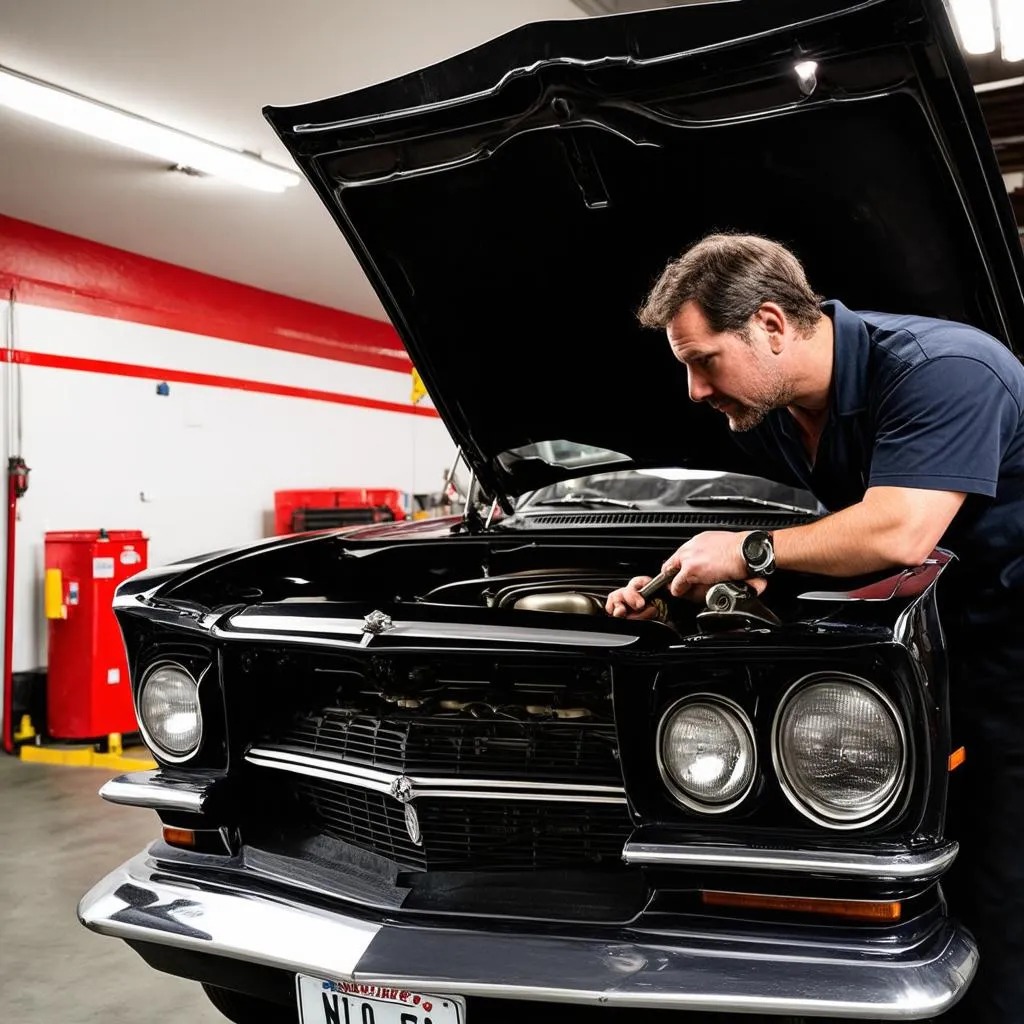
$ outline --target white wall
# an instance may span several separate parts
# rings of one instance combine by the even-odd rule
[[[21,373],[22,454],[31,468],[29,492],[20,501],[17,528],[14,651],[14,671],[46,665],[46,629],[42,603],[43,541],[45,531],[77,529],[142,529],[149,538],[151,566],[270,535],[275,489],[341,486],[389,487],[408,492],[438,491],[455,451],[438,418],[216,387],[171,383],[168,397],[157,396],[155,380],[52,368],[0,364],[0,393],[3,469],[17,442],[6,437],[6,373]],[[21,350],[220,375],[410,404],[410,375],[115,320],[20,304],[16,306],[15,346]],[[0,518],[0,566],[6,541],[6,514]],[[7,303],[0,303],[3,319],[6,342]]]

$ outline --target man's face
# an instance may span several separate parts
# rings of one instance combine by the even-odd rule
[[[737,333],[712,331],[703,312],[695,302],[689,300],[667,327],[667,335],[674,354],[687,368],[689,396],[695,402],[706,402],[727,416],[732,431],[746,431],[758,425],[770,411],[785,406],[790,400],[790,392],[772,347],[770,333],[756,318],[750,329],[749,339]]]

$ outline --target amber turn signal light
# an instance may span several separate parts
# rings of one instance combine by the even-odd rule
[[[898,921],[901,916],[901,904],[897,902],[876,902],[853,900],[837,900],[727,892],[723,891],[701,891],[701,898],[704,905],[813,914],[873,921]]]
[[[948,762],[948,771],[951,772],[964,763],[966,756],[965,746],[961,746],[949,755]]]
[[[163,826],[162,830],[163,840],[169,845],[188,848],[193,848],[195,845],[195,834],[193,830]]]

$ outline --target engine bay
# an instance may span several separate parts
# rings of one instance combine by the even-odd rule
[[[628,583],[629,578],[598,571],[570,568],[519,571],[498,576],[487,576],[444,584],[428,592],[420,600],[430,604],[483,606],[490,608],[600,616],[606,615],[605,607],[608,594]],[[658,590],[648,601],[655,607],[655,619],[672,626],[698,626],[707,631],[746,625],[780,625],[780,620],[745,583],[722,583],[708,589],[701,599],[669,598],[667,589]]]

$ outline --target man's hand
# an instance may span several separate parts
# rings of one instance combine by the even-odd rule
[[[698,534],[682,545],[663,565],[662,570],[679,569],[668,588],[673,597],[691,596],[695,588],[700,588],[701,598],[706,592],[708,587],[719,582],[744,580],[748,572],[741,548],[746,533],[719,531],[707,531]],[[765,590],[766,581],[762,579],[747,580],[759,594]]]
[[[607,599],[605,609],[608,614],[614,617],[637,619],[649,619],[657,615],[657,609],[652,605],[648,605],[638,591],[654,578],[650,576],[637,576],[630,580],[626,587],[621,588],[611,593]]]
[[[748,570],[741,552],[741,546],[745,533],[709,531],[697,535],[678,549],[662,566],[662,571],[678,567],[679,571],[666,588],[671,595],[702,603],[710,586],[718,582],[743,580]],[[651,580],[652,576],[640,576],[632,578],[626,586],[611,593],[606,602],[606,612],[613,617],[636,619],[650,619],[656,615],[656,609],[645,602],[639,591]],[[763,579],[747,579],[758,595],[764,592],[767,582]]]

